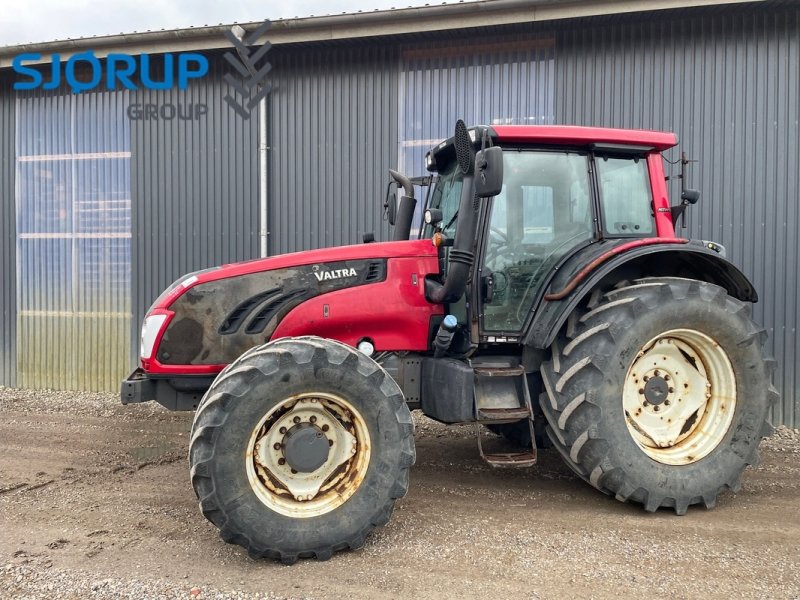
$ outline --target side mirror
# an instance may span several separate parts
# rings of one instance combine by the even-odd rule
[[[387,217],[390,225],[394,226],[396,222],[397,210],[397,200],[395,196],[390,192],[387,196],[385,205],[387,212]]]
[[[475,175],[475,192],[478,197],[485,198],[496,196],[502,191],[503,181],[503,153],[500,147],[495,146],[479,151],[476,156],[475,161],[476,172]]]
[[[397,213],[397,201],[396,197],[392,192],[392,186],[388,185],[386,195],[383,206],[387,220],[391,226],[395,225]]]
[[[681,199],[684,204],[696,204],[699,200],[701,195],[699,190],[691,189],[684,189],[681,194]]]

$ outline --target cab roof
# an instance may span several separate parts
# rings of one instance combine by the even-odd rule
[[[660,152],[668,149],[678,144],[677,136],[673,133],[660,131],[572,126],[547,126],[495,125],[488,128],[495,133],[494,137],[497,142],[528,143],[538,143],[550,145],[591,146],[596,144],[642,147],[647,147]]]
[[[640,154],[664,151],[678,144],[677,136],[673,133],[659,131],[594,127],[552,125],[494,125],[490,126],[477,126],[469,129],[470,136],[476,149],[480,148],[484,132],[488,133],[493,142],[501,145],[510,144],[575,147],[616,152],[633,152]],[[455,159],[454,138],[451,137],[439,144],[430,151],[426,159],[428,170],[432,171],[440,169]]]

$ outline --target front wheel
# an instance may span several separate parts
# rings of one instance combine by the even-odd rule
[[[206,393],[195,416],[190,447],[191,480],[204,515],[218,527],[223,540],[244,546],[252,557],[273,557],[290,564],[301,557],[329,558],[336,550],[360,547],[373,527],[387,523],[396,500],[407,491],[409,470],[414,461],[413,422],[398,385],[378,364],[345,344],[319,338],[307,337],[279,340],[246,353],[221,374]]]
[[[546,393],[539,400],[548,422],[548,433],[567,464],[592,486],[619,499],[642,503],[647,511],[669,506],[682,515],[692,503],[712,507],[722,489],[738,490],[743,469],[758,462],[757,447],[762,437],[772,431],[765,418],[778,393],[769,383],[773,362],[762,357],[766,332],[751,321],[749,306],[727,295],[724,289],[705,282],[675,278],[649,278],[593,297],[586,310],[573,314],[552,349],[552,360],[542,366]]]

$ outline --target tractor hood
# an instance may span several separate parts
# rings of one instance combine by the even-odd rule
[[[283,317],[299,305],[323,294],[386,282],[389,259],[421,259],[437,265],[437,249],[428,239],[355,245],[301,252],[227,265],[189,274],[174,283],[158,298],[149,311],[143,329],[143,341],[150,335],[155,338],[151,349],[142,353],[142,365],[146,370],[157,371],[172,365],[193,366],[192,372],[212,372],[229,363],[248,349],[269,341]],[[159,324],[159,333],[147,331],[153,321]]]

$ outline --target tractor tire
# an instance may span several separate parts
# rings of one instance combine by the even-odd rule
[[[553,345],[551,359],[542,365],[545,391],[539,401],[548,422],[548,434],[569,467],[595,488],[620,500],[641,503],[649,513],[666,506],[683,516],[690,505],[701,503],[712,509],[721,490],[739,491],[741,474],[748,465],[757,465],[759,441],[773,430],[766,420],[769,409],[779,396],[770,381],[775,362],[762,356],[767,333],[750,319],[750,305],[730,297],[722,287],[699,281],[677,278],[646,278],[604,293],[594,292],[585,308],[574,313]]]
[[[194,419],[189,452],[192,484],[204,516],[219,528],[222,540],[243,546],[253,558],[270,557],[291,565],[299,558],[329,559],[335,551],[360,548],[371,530],[388,522],[396,500],[407,494],[409,470],[415,459],[412,418],[399,387],[379,364],[343,343],[315,337],[285,338],[248,351],[217,377],[201,402]]]

